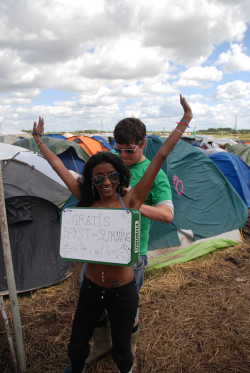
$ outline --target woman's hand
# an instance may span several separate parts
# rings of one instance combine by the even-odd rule
[[[33,134],[32,132],[33,137],[36,142],[39,142],[44,131],[44,122],[43,118],[39,116],[39,119],[38,124],[35,120],[33,127]]]
[[[184,112],[183,119],[187,121],[189,123],[193,117],[192,111],[190,106],[187,102],[185,98],[181,95],[180,96],[180,102],[183,108]]]

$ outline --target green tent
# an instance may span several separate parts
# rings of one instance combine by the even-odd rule
[[[84,149],[83,149],[77,144],[71,141],[68,141],[50,137],[46,136],[42,136],[42,140],[51,151],[57,155],[63,153],[69,149],[69,148],[73,148],[80,159],[85,162],[89,159],[89,156]],[[27,139],[22,139],[15,142],[14,145],[22,147],[41,154],[41,152],[33,138],[25,138]]]
[[[248,164],[249,167],[250,165],[250,146],[247,144],[239,144],[235,145],[225,144],[225,147],[227,151],[234,154],[239,157]]]
[[[195,147],[181,140],[179,140],[175,147],[166,160],[162,168],[167,175],[171,186],[175,211],[173,222],[169,224],[158,222],[152,222],[151,226],[149,242],[149,250],[153,250],[175,246],[180,246],[180,241],[176,230],[186,230],[191,234],[194,241],[205,238],[213,237],[240,228],[244,226],[248,216],[248,211],[246,206],[235,190],[212,160]],[[143,153],[151,160],[165,139],[153,136],[147,138],[146,146]]]

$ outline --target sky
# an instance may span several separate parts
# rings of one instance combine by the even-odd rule
[[[192,106],[193,118],[189,128],[199,130],[226,127],[237,129],[250,129],[250,0],[244,0],[52,0],[0,0],[0,134],[18,134],[33,127],[33,122],[41,115],[44,119],[46,132],[68,132],[84,130],[112,131],[117,122],[126,117],[139,117],[150,131],[171,131],[182,117],[183,111],[178,97],[181,93]]]

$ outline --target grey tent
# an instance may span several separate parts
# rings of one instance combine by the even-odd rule
[[[17,291],[22,292],[54,284],[66,278],[72,271],[73,264],[62,260],[59,255],[60,219],[60,210],[59,205],[63,204],[68,198],[70,194],[69,190],[43,157],[32,152],[7,144],[0,144],[1,165],[7,217],[14,270]],[[1,240],[0,241],[0,294],[4,294],[8,292]]]

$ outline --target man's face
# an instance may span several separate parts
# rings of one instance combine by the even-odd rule
[[[145,138],[140,144],[136,144],[135,142],[132,142],[128,145],[127,145],[116,143],[116,148],[120,158],[121,158],[126,166],[130,166],[134,164],[138,163],[144,160],[143,152],[146,142]],[[132,151],[127,152],[126,149],[130,149]]]

